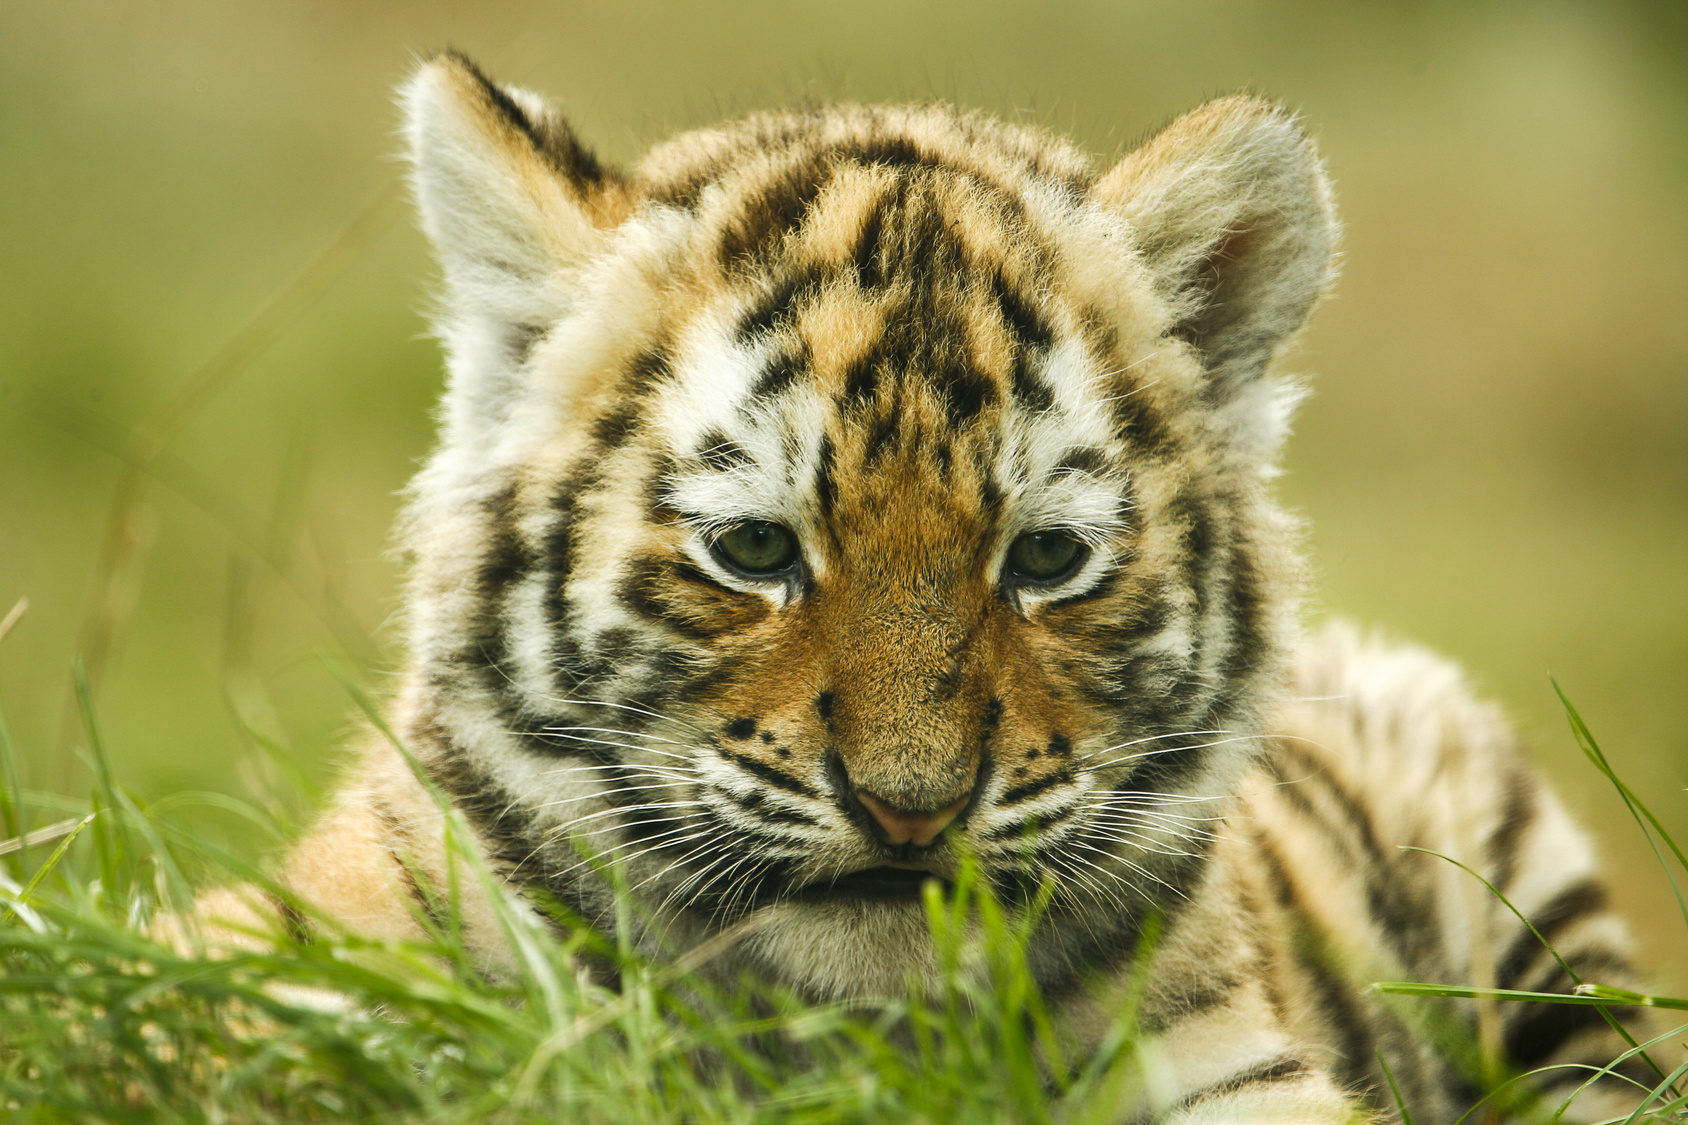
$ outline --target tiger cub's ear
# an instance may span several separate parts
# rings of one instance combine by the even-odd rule
[[[1276,348],[1302,324],[1315,301],[1333,277],[1339,228],[1330,187],[1314,146],[1292,116],[1262,99],[1238,95],[1217,99],[1181,117],[1124,158],[1093,185],[1092,197],[1122,212],[1134,228],[1140,251],[1177,311],[1178,333],[1202,352],[1217,400],[1224,402],[1262,372]]]
[[[604,168],[576,138],[560,115],[535,94],[494,84],[467,58],[447,53],[426,62],[401,90],[415,195],[423,229],[434,244],[444,272],[446,305],[440,329],[452,361],[447,418],[454,439],[468,437],[497,419],[515,385],[516,373],[534,341],[569,310],[575,269],[600,245],[601,230],[617,221],[622,176]]]

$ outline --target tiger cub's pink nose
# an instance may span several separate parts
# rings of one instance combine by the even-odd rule
[[[915,811],[898,808],[866,790],[856,790],[855,795],[883,831],[885,842],[894,845],[912,844],[919,847],[928,846],[957,818],[969,800],[969,795],[964,795],[946,807],[936,811]]]

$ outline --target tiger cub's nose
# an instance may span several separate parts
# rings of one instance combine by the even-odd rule
[[[929,846],[960,814],[968,802],[970,795],[965,794],[947,806],[936,811],[917,811],[900,808],[864,789],[857,789],[854,795],[881,829],[883,841],[894,846],[909,844],[919,847]]]

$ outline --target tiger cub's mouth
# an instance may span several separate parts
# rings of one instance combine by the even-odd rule
[[[937,883],[947,893],[950,882],[929,869],[881,865],[852,872],[835,878],[817,881],[804,886],[800,892],[804,897],[821,898],[844,897],[899,898],[915,899],[920,897],[924,884],[929,881]]]

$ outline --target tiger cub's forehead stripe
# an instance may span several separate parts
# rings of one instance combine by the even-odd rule
[[[1102,449],[1110,435],[1065,415],[1091,386],[1082,376],[1063,389],[1051,363],[1062,324],[1074,319],[1049,303],[1048,247],[1029,234],[1022,207],[970,176],[928,164],[852,163],[855,153],[836,154],[824,172],[811,160],[796,170],[758,169],[769,180],[754,206],[784,218],[758,227],[778,241],[756,257],[763,273],[740,261],[737,299],[727,321],[691,331],[676,368],[680,392],[665,411],[667,445],[681,462],[660,488],[681,511],[707,515],[711,526],[756,517],[806,525],[805,510],[830,520],[842,470],[855,475],[918,448],[928,470],[945,480],[956,460],[959,433],[981,421],[996,433],[984,446],[969,442],[969,492],[985,510],[998,505],[1008,478],[1023,483],[1047,475],[1075,437]],[[1123,505],[1114,487],[1103,500],[1037,518],[1101,527]],[[1072,462],[1066,480],[1047,479],[1039,492],[1050,509],[1088,472]],[[1000,430],[1009,407],[1037,419],[1016,426],[1005,444]],[[742,247],[746,224],[728,224],[724,237]],[[780,190],[795,193],[784,210],[770,202]]]

